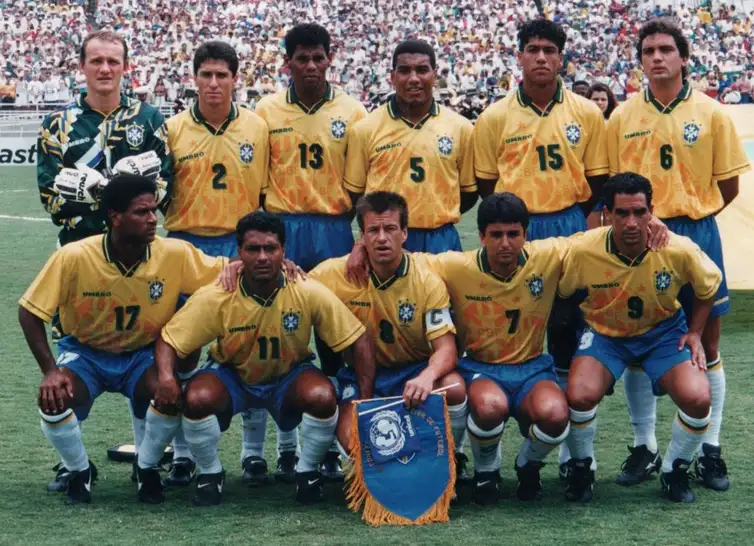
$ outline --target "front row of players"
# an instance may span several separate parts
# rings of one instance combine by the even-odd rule
[[[507,418],[514,415],[525,438],[515,461],[519,499],[530,500],[543,496],[539,473],[546,455],[567,438],[572,457],[566,490],[568,500],[591,500],[595,474],[591,468],[597,404],[629,364],[641,363],[659,394],[668,393],[679,408],[661,473],[662,490],[674,501],[693,502],[686,472],[709,422],[710,396],[700,338],[722,273],[690,239],[670,234],[666,247],[648,250],[652,189],[646,178],[630,173],[613,176],[604,190],[610,226],[571,237],[524,242],[530,216],[522,200],[510,193],[492,194],[479,205],[478,224],[482,249],[436,255],[403,252],[409,218],[404,198],[384,191],[365,195],[356,206],[362,237],[347,266],[347,257],[325,261],[305,280],[290,282],[282,273],[285,238],[284,222],[274,215],[255,211],[237,223],[239,263],[228,264],[228,258],[209,258],[185,242],[156,237],[154,182],[135,176],[118,176],[104,189],[103,206],[108,215],[109,233],[67,245],[54,254],[20,301],[20,323],[44,376],[38,398],[43,432],[73,474],[67,493],[68,503],[88,502],[94,475],[81,439],[80,425],[96,397],[106,390],[128,396],[137,415],[146,416],[146,432],[138,448],[138,498],[156,504],[165,499],[157,468],[165,446],[181,425],[199,467],[195,504],[219,504],[225,479],[216,446],[233,415],[254,408],[267,408],[283,431],[302,425],[303,448],[296,468],[297,500],[308,504],[324,498],[319,466],[336,436],[347,447],[351,399],[401,395],[408,406],[420,404],[437,386],[459,384],[448,391],[449,414],[456,445],[468,430],[474,459],[473,498],[484,505],[498,500],[500,483],[500,441]],[[556,293],[565,297],[585,291],[581,306],[586,323],[565,394],[557,387],[551,356],[542,353],[546,327]],[[313,364],[309,343],[312,328],[335,352],[343,352],[348,366],[339,372],[339,392]],[[182,390],[178,377],[184,358],[213,339],[208,365],[195,372]],[[65,332],[56,363],[47,342],[44,327],[59,306]],[[677,299],[678,290],[689,282],[698,297],[688,322]],[[212,282],[222,271],[239,273],[231,292]],[[174,313],[180,292],[193,294],[180,312]],[[359,274],[358,262],[368,263],[368,277]]]

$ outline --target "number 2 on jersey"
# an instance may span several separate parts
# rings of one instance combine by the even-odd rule
[[[212,166],[212,170],[215,175],[212,181],[212,185],[213,189],[219,190],[223,190],[227,189],[227,184],[223,181],[227,175],[227,171],[225,166],[221,163],[217,163]]]

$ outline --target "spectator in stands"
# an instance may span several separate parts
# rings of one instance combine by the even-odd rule
[[[615,96],[608,86],[603,83],[598,82],[593,84],[590,87],[586,96],[598,105],[603,114],[606,121],[607,121],[615,108],[617,107],[617,100]]]

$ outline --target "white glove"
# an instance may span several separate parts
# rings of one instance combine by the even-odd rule
[[[98,201],[101,189],[107,184],[106,179],[98,172],[88,167],[82,167],[78,169],[70,168],[63,168],[54,180],[53,187],[61,197],[70,202],[93,204]]]
[[[133,174],[155,179],[159,173],[163,163],[155,151],[149,151],[138,155],[126,157],[116,162],[112,169],[113,174]]]

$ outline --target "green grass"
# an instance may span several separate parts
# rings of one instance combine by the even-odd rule
[[[485,544],[493,541],[511,544],[630,544],[747,543],[751,538],[750,509],[754,493],[754,469],[747,467],[754,435],[749,418],[754,412],[754,377],[751,373],[751,355],[754,350],[754,292],[732,293],[732,312],[725,318],[722,344],[728,380],[728,395],[723,433],[723,446],[733,485],[728,493],[715,493],[696,486],[697,502],[690,506],[677,506],[661,499],[657,480],[627,490],[613,483],[631,438],[622,387],[601,405],[596,453],[600,466],[595,501],[585,506],[565,503],[554,463],[542,470],[546,499],[538,504],[522,504],[514,499],[515,476],[511,464],[520,442],[515,426],[509,427],[503,441],[504,500],[493,509],[467,505],[453,509],[450,524],[411,528],[370,528],[362,523],[359,516],[348,511],[339,490],[331,486],[327,503],[316,507],[301,507],[294,502],[292,487],[276,485],[254,491],[241,484],[239,464],[240,428],[236,422],[221,440],[221,457],[228,472],[223,506],[200,510],[189,505],[191,490],[169,490],[167,503],[157,508],[137,505],[134,487],[129,480],[130,466],[107,461],[106,448],[130,439],[131,433],[126,401],[120,396],[107,394],[99,399],[83,428],[85,444],[100,473],[92,506],[64,507],[61,495],[45,493],[57,457],[41,434],[35,400],[40,375],[17,323],[17,300],[54,249],[56,229],[51,223],[5,218],[6,215],[46,218],[35,191],[34,169],[0,169],[0,253],[5,272],[0,277],[0,353],[3,367],[0,407],[4,443],[0,449],[0,544],[40,543],[51,538],[68,544],[153,543],[196,543],[335,544],[395,543],[406,544]],[[663,449],[668,441],[673,408],[668,398],[660,400],[658,438]],[[467,248],[477,244],[472,212],[464,218],[461,228]],[[268,434],[267,459],[274,462],[274,433]]]

